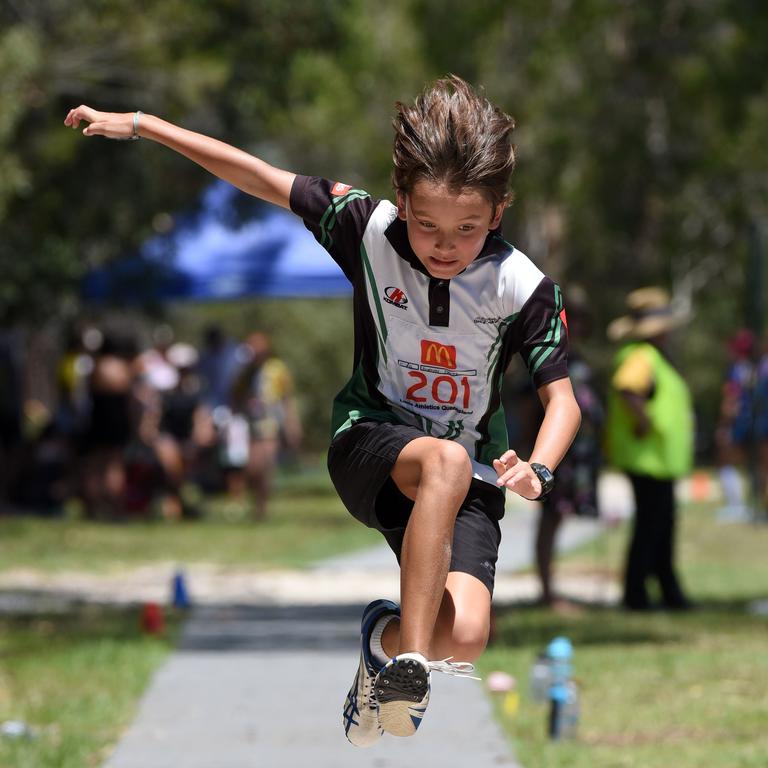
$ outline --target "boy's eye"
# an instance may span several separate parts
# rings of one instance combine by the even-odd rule
[[[435,225],[430,222],[422,221],[418,222],[423,228],[430,229],[434,228]]]
[[[474,230],[474,225],[468,224],[466,225],[461,225],[458,229],[462,232],[470,232]]]

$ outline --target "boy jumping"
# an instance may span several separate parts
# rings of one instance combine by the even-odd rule
[[[64,124],[76,128],[85,120],[84,134],[119,139],[145,137],[177,151],[247,193],[296,212],[340,266],[354,287],[354,372],[334,402],[328,468],[341,500],[356,519],[382,532],[400,562],[401,605],[379,599],[365,608],[361,628],[361,652],[358,672],[345,700],[342,722],[349,742],[368,747],[385,732],[401,737],[414,734],[428,704],[430,671],[469,674],[473,665],[448,659],[477,659],[487,644],[505,487],[528,499],[538,499],[552,487],[552,473],[572,441],[581,419],[567,372],[567,337],[561,292],[526,256],[502,239],[499,224],[510,199],[509,181],[514,165],[513,120],[456,76],[437,81],[410,105],[396,104],[393,180],[397,203],[375,200],[363,191],[339,182],[282,171],[236,148],[143,113],[104,113],[82,105],[68,113]],[[500,391],[503,374],[514,353],[524,358],[546,412],[532,454],[527,461],[508,448]]]

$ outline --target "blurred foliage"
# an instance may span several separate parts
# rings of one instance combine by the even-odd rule
[[[764,232],[768,194],[768,84],[768,6],[759,0],[671,0],[660,4],[625,0],[474,0],[394,0],[388,4],[364,0],[252,0],[144,0],[0,0],[0,275],[0,324],[29,323],[78,313],[77,282],[86,269],[137,247],[165,215],[189,206],[207,181],[206,174],[184,159],[144,142],[126,144],[82,137],[61,127],[67,109],[83,102],[108,110],[143,109],[244,147],[286,167],[364,185],[375,195],[389,194],[392,103],[413,98],[428,80],[452,71],[486,87],[489,97],[517,118],[518,169],[515,176],[516,202],[505,218],[508,237],[565,286],[577,281],[589,290],[598,330],[590,349],[598,369],[606,369],[610,354],[599,329],[622,311],[625,292],[643,283],[664,283],[692,305],[693,316],[680,357],[708,423],[712,420],[724,359],[722,341],[740,324],[760,325],[766,285],[748,271],[749,230]],[[309,312],[290,311],[296,350],[311,338]],[[338,386],[347,370],[332,376]]]

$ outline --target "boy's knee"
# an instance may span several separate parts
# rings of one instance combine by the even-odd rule
[[[467,451],[460,445],[451,441],[435,439],[434,443],[424,468],[427,473],[442,481],[449,481],[465,485],[468,490],[472,477],[472,465]]]
[[[462,661],[474,661],[482,654],[487,645],[490,628],[487,618],[469,615],[456,617],[452,630],[451,642],[455,659]]]

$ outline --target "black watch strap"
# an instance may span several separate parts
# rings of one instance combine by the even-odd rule
[[[542,499],[550,493],[554,486],[554,476],[551,470],[545,465],[538,463],[531,463],[530,465],[540,482],[542,487],[541,493],[536,499]]]

